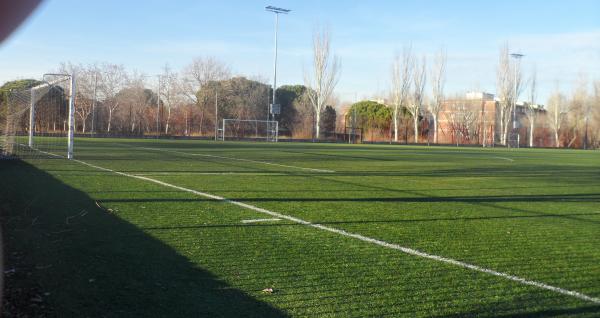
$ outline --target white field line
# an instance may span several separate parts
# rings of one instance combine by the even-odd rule
[[[315,223],[291,216],[272,211],[241,202],[230,200],[219,196],[182,187],[147,177],[133,175],[98,166],[79,160],[72,160],[74,161],[93,168],[123,176],[151,182],[163,186],[190,193],[207,198],[224,202],[271,216],[277,218],[286,220],[328,232],[335,233],[345,237],[349,237],[380,246],[400,251],[407,254],[444,263],[453,265],[478,272],[484,273],[510,280],[525,285],[532,286],[579,299],[585,301],[600,304],[600,298],[593,297],[579,292],[565,289],[540,282],[527,279],[475,265],[453,259],[424,252],[414,249],[357,234]]]
[[[242,220],[241,223],[247,224],[251,223],[266,222],[274,222],[282,220],[278,218],[266,218],[264,219],[254,219]]]
[[[268,175],[275,175],[272,173],[260,173],[246,172],[248,173],[242,172],[181,172],[173,171],[171,172],[165,172],[143,173],[135,173],[135,175],[140,176],[166,175],[172,176],[177,175],[246,175],[250,176],[261,175],[267,176]]]
[[[512,162],[514,162],[514,159],[504,157],[495,156],[491,158],[494,158],[504,160]]]
[[[319,169],[303,167],[288,165],[279,164],[270,162],[239,158],[222,156],[203,154],[190,153],[172,150],[168,150],[159,148],[137,147],[133,147],[136,148],[150,150],[167,152],[187,155],[192,156],[198,156],[215,158],[222,159],[240,161],[255,163],[281,167],[297,169],[317,172],[328,173],[332,173],[336,171],[325,169]]]

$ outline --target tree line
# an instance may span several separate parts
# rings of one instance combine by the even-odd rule
[[[348,133],[348,127],[357,128],[372,141],[415,142],[429,142],[438,143],[440,134],[451,135],[455,142],[486,144],[491,137],[492,143],[507,145],[513,130],[516,110],[525,112],[519,116],[520,126],[525,127],[528,146],[548,146],[535,140],[552,139],[552,145],[558,147],[600,148],[600,80],[588,80],[583,74],[570,94],[562,92],[558,83],[544,107],[537,99],[537,74],[535,68],[526,75],[519,59],[512,59],[508,45],[501,46],[496,72],[496,85],[494,118],[488,119],[457,94],[445,94],[447,52],[442,48],[428,59],[427,55],[417,56],[410,45],[405,46],[394,58],[390,66],[390,90],[383,96],[375,96],[373,100],[344,105],[337,100],[334,91],[340,77],[341,65],[339,58],[332,53],[330,33],[325,29],[313,33],[312,65],[304,73],[304,84],[280,86],[276,91],[276,102],[281,105],[281,113],[274,118],[279,121],[280,135],[298,138],[321,138],[332,132]],[[86,134],[95,133],[130,135],[154,135],[213,136],[221,118],[267,120],[273,88],[261,77],[234,76],[226,63],[213,57],[197,57],[178,72],[166,65],[159,74],[151,76],[135,71],[129,71],[122,65],[107,63],[85,65],[64,62],[54,72],[74,74],[77,80],[76,111],[77,132]],[[5,101],[9,90],[28,88],[35,84],[34,79],[6,82],[0,89],[0,102]]]

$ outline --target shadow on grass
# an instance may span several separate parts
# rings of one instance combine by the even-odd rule
[[[578,316],[593,317],[598,317],[595,315],[600,313],[600,306],[597,305],[593,306],[589,306],[573,308],[564,308],[541,310],[532,310],[519,313],[510,313],[506,314],[496,313],[492,315],[482,315],[484,311],[480,309],[472,312],[454,314],[439,316],[434,316],[437,318],[448,318],[471,317],[484,317],[513,318],[554,317]]]
[[[0,212],[5,241],[6,269],[6,287],[5,314],[12,316],[109,317],[285,317],[285,313],[234,288],[205,270],[194,265],[166,244],[145,234],[142,230],[97,207],[94,201],[85,194],[27,163],[16,161],[0,161]]]

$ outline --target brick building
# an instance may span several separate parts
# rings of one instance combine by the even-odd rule
[[[444,102],[438,117],[438,144],[477,144],[488,146],[499,144],[502,136],[501,125],[501,105],[493,94],[482,92],[469,92],[462,98],[449,99]],[[509,121],[509,131],[507,142],[513,146],[528,146],[529,130],[528,105],[523,103],[517,103],[515,112],[516,122]],[[536,133],[539,137],[534,136],[534,141],[541,146],[545,145],[544,138],[546,128],[542,125],[545,112],[542,106],[537,106],[535,110],[538,114]],[[425,118],[429,118],[428,126],[433,127],[431,114],[426,114]],[[432,136],[432,131],[427,137]]]

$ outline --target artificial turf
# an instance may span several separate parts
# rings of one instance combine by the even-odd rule
[[[9,298],[30,289],[35,311],[49,316],[132,317],[197,316],[216,317],[371,317],[600,316],[600,304],[456,266],[423,258],[287,220],[247,223],[241,221],[272,217],[256,211],[70,161],[41,155],[29,159],[0,161],[2,219],[6,246]],[[294,143],[269,143],[112,139],[76,139],[75,158],[93,165],[215,195],[334,228],[600,298],[600,152],[594,151],[530,149],[497,149]]]

